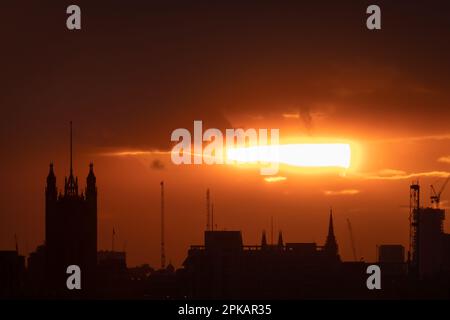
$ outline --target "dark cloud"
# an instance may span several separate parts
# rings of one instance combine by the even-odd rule
[[[150,167],[155,170],[161,170],[165,169],[165,166],[163,162],[159,159],[155,159],[153,160],[152,161]]]
[[[73,120],[80,138],[92,147],[127,147],[168,149],[170,133],[176,128],[192,126],[193,120],[200,119],[209,127],[230,128],[227,113],[261,114],[265,117],[285,112],[288,106],[301,106],[300,116],[308,132],[313,127],[311,113],[324,111],[316,106],[333,104],[337,108],[332,115],[338,123],[343,120],[377,128],[388,119],[398,127],[415,125],[422,130],[442,131],[449,114],[450,93],[449,22],[447,1],[378,1],[382,11],[382,31],[370,32],[365,29],[365,9],[369,3],[358,3],[327,1],[316,2],[222,1],[77,1],[82,9],[82,31],[76,32],[65,30],[65,11],[68,1],[17,1],[6,5],[2,13],[2,93],[0,99],[2,106],[1,130],[4,136],[12,136],[5,143],[17,141],[37,145],[61,130],[69,120]]]
[[[313,127],[313,120],[309,107],[301,107],[299,113],[300,117],[308,133],[311,133],[311,131]]]

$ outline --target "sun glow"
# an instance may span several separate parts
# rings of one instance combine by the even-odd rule
[[[325,143],[317,144],[296,144],[257,146],[237,148],[231,148],[227,150],[227,159],[235,161],[239,163],[276,163],[299,167],[324,167],[349,168],[351,160],[351,149],[349,144],[335,143],[331,144]]]

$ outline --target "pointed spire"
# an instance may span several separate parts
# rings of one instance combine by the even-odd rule
[[[96,177],[94,173],[93,166],[93,162],[90,162],[89,167],[89,172],[86,179],[85,199],[92,205],[92,208],[96,210],[97,196]]]
[[[331,257],[339,256],[338,255],[338,247],[336,239],[334,233],[333,219],[332,212],[332,208],[330,208],[329,224],[328,229],[328,233],[324,247],[324,251]]]
[[[47,178],[47,183],[45,189],[46,195],[46,199],[47,201],[52,200],[56,200],[57,196],[56,177],[54,173],[53,163],[50,163],[49,168],[49,172]]]
[[[95,185],[96,181],[96,178],[93,169],[93,162],[90,162],[89,167],[89,172],[87,178],[87,182],[88,188],[90,184],[91,184]]]
[[[78,184],[73,175],[73,163],[72,159],[73,155],[72,144],[72,121],[70,121],[70,173],[68,179],[66,180],[65,187],[65,195],[70,196],[78,196]]]
[[[282,247],[284,246],[282,232],[280,229],[278,239],[278,247]]]
[[[56,178],[54,173],[54,169],[53,162],[51,162],[49,166],[49,172],[47,178],[47,184],[52,184],[56,182]]]
[[[330,208],[329,224],[328,233],[328,237],[333,236],[334,238],[334,230],[333,223],[332,208]]]
[[[264,248],[268,247],[267,246],[267,242],[265,229],[262,233],[261,247]]]

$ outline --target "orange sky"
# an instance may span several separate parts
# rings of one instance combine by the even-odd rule
[[[61,28],[65,3],[43,7],[38,3],[8,5],[0,32],[4,50],[2,58],[1,135],[0,249],[14,249],[14,233],[18,234],[20,251],[27,254],[44,241],[44,185],[50,161],[54,161],[59,189],[68,173],[68,121],[74,120],[75,154],[75,174],[84,181],[90,161],[94,161],[99,193],[99,248],[110,249],[112,227],[116,230],[118,248],[126,247],[129,266],[147,262],[153,266],[159,265],[159,181],[166,182],[166,257],[179,267],[190,244],[201,244],[205,221],[205,189],[210,187],[219,229],[242,230],[245,244],[259,243],[262,230],[270,231],[270,221],[273,216],[275,232],[282,230],[285,241],[323,243],[326,237],[328,209],[333,206],[336,235],[343,259],[352,258],[346,218],[352,223],[358,256],[374,260],[376,244],[397,243],[407,245],[409,189],[410,181],[419,177],[423,190],[423,198],[428,202],[430,182],[440,186],[450,169],[450,76],[449,41],[450,25],[445,2],[410,4],[382,2],[383,30],[372,34],[364,28],[365,5],[328,3],[284,5],[228,2],[214,6],[199,2],[174,6],[160,2],[124,5],[121,1],[110,1],[108,6],[80,1],[85,17],[83,30],[74,35]],[[170,135],[175,128],[185,127],[192,130],[193,120],[203,120],[205,128],[279,128],[281,139],[294,143],[327,139],[351,141],[353,163],[345,176],[336,172],[301,172],[282,167],[278,175],[287,179],[270,183],[265,181],[257,169],[246,169],[233,166],[173,166],[168,155],[147,153],[154,150],[169,151],[171,146]],[[107,154],[125,151],[145,151],[142,155],[112,156]],[[31,28],[13,18],[19,13],[32,25],[40,24],[40,28]],[[442,205],[448,207],[450,189],[443,192]]]
[[[176,166],[171,163],[169,155],[157,155],[149,154],[118,156],[108,155],[104,152],[92,153],[81,152],[82,142],[75,141],[75,173],[84,180],[89,160],[94,160],[99,192],[99,248],[111,249],[111,231],[114,226],[116,233],[116,247],[127,249],[130,265],[146,262],[157,266],[159,261],[159,181],[163,179],[166,185],[166,214],[167,258],[179,266],[185,256],[189,245],[202,243],[202,232],[206,224],[205,203],[205,189],[210,187],[215,208],[215,221],[218,229],[243,230],[245,244],[259,243],[262,230],[266,230],[270,235],[270,218],[274,219],[275,240],[278,229],[283,231],[285,241],[324,243],[329,206],[333,207],[335,218],[335,229],[343,259],[351,259],[349,236],[346,219],[350,219],[354,230],[358,255],[370,260],[375,258],[375,245],[383,243],[399,243],[407,245],[408,229],[408,186],[413,177],[408,176],[417,174],[423,188],[423,198],[428,202],[430,182],[440,186],[445,179],[438,177],[450,171],[450,164],[441,159],[450,146],[450,139],[439,140],[434,137],[404,138],[397,141],[383,141],[359,139],[357,131],[350,138],[358,148],[354,151],[352,160],[357,161],[343,177],[342,171],[320,173],[315,170],[306,169],[306,173],[291,168],[281,167],[278,175],[287,179],[279,182],[267,183],[256,168],[243,168],[225,165],[188,165]],[[3,248],[14,248],[14,233],[18,233],[21,250],[27,252],[43,241],[44,229],[44,184],[47,171],[47,157],[43,157],[31,167],[29,159],[14,163],[24,169],[15,171],[14,179],[2,193],[2,206],[13,208],[8,215],[2,215],[3,227],[0,240]],[[49,158],[54,160],[59,188],[68,169],[67,138],[59,134],[55,140],[61,142]],[[442,206],[448,206],[448,192],[444,192]],[[153,164],[156,159],[159,164],[157,169]],[[446,221],[446,231],[450,229]]]

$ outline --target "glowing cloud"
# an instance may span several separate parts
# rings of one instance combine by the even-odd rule
[[[299,113],[284,113],[281,115],[285,118],[290,119],[299,119],[300,117]]]
[[[108,152],[102,153],[99,155],[108,156],[118,157],[135,156],[141,156],[162,155],[170,155],[170,151],[165,151],[155,150],[149,151],[151,150],[125,150],[123,151]]]
[[[328,196],[346,195],[355,195],[360,193],[360,191],[356,189],[346,189],[342,190],[328,190],[324,191],[324,194]]]
[[[445,156],[438,158],[438,162],[446,163],[450,163],[450,156]]]
[[[442,171],[429,171],[423,172],[407,173],[403,171],[399,170],[388,169],[384,169],[372,174],[373,173],[362,174],[358,175],[362,178],[370,180],[402,180],[414,178],[425,177],[434,177],[445,178],[449,176],[450,172]]]
[[[287,178],[282,176],[277,176],[273,177],[268,177],[264,178],[265,181],[271,183],[275,182],[279,182],[287,180]]]

